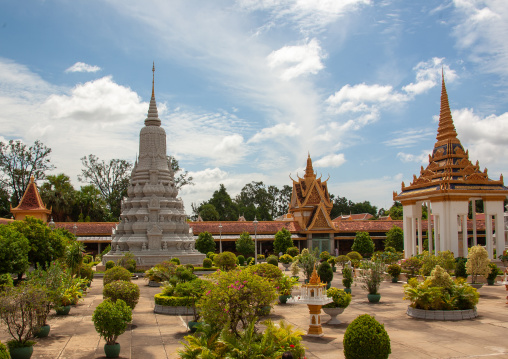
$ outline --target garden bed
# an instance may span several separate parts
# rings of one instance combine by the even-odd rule
[[[148,286],[151,287],[161,287],[162,284],[159,282],[154,281],[150,280],[149,279]]]
[[[476,318],[478,316],[476,308],[467,310],[428,310],[418,309],[408,306],[407,315],[419,319],[433,320],[452,321],[456,321]]]
[[[163,305],[155,304],[154,311],[154,313],[170,315],[194,315],[193,309],[192,307],[180,306],[167,306]]]
[[[154,296],[155,305],[154,310],[155,313],[173,315],[193,315],[194,310],[193,305],[192,298],[188,297],[183,297],[165,296],[159,293]]]

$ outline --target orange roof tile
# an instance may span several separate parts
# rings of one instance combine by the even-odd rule
[[[78,236],[88,236],[93,235],[110,236],[112,233],[112,228],[115,228],[118,222],[55,222],[55,228],[63,228],[74,234]],[[76,228],[73,227],[76,226]]]
[[[245,231],[251,233],[255,233],[253,221],[240,222],[236,221],[227,221],[223,222],[213,221],[204,221],[202,222],[189,222],[189,225],[192,229],[195,235],[200,233],[206,231],[212,234],[219,234],[219,224],[222,224],[222,233],[232,233],[239,234]],[[274,234],[283,228],[285,228],[291,232],[298,232],[302,230],[296,221],[259,221],[257,225],[257,234]]]

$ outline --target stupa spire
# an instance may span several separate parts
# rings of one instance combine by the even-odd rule
[[[153,71],[152,88],[152,94],[149,107],[147,119],[146,117],[145,122],[145,126],[160,126],[161,122],[159,118],[158,119],[158,114],[155,97],[154,92],[154,77],[155,67],[153,62],[152,73]]]
[[[442,69],[442,83],[441,102],[439,122],[437,137],[437,141],[436,146],[442,145],[442,141],[446,141],[452,139],[457,139],[457,134],[454,126],[452,117],[449,105],[449,102],[444,79],[444,72]]]
[[[313,169],[312,162],[310,155],[310,153],[308,153],[307,165],[306,167],[304,179],[305,178],[315,177],[315,174]]]

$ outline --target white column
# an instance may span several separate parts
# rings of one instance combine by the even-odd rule
[[[486,230],[490,238],[487,238],[487,250],[489,254],[489,259],[494,259],[493,252],[493,235],[492,237],[493,230],[495,230],[496,236],[496,255],[499,256],[505,250],[504,220],[503,205],[504,205],[503,201],[484,201],[484,211],[486,215]],[[495,220],[494,229],[492,226],[492,219],[495,215]]]
[[[428,229],[427,233],[428,239],[428,249],[429,253],[432,253],[433,247],[432,228],[432,216],[430,202],[431,201],[427,202],[428,223]]]
[[[423,244],[422,225],[422,218],[421,215],[418,219],[418,251],[420,255],[423,251]]]
[[[434,215],[434,250],[436,253],[434,254],[436,254],[440,247],[440,216],[438,215]]]
[[[492,221],[492,217],[489,213],[485,212],[486,238],[486,247],[488,254],[489,258],[492,259],[493,257],[493,250]]]
[[[403,219],[403,227],[404,247],[404,251],[405,257],[406,259],[411,257],[412,252],[411,239],[411,230],[412,232],[411,223],[411,218],[404,216]]]
[[[473,231],[473,245],[476,246],[477,244],[477,234],[476,215],[476,200],[474,199],[471,201],[472,205],[472,213]]]
[[[466,258],[468,254],[468,238],[467,219],[467,214],[462,216],[462,222],[463,240],[462,238],[463,244],[463,257]]]
[[[413,217],[411,219],[411,236],[412,250],[412,254],[414,257],[417,253],[416,238],[416,219],[417,218]]]

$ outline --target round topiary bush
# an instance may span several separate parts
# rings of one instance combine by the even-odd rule
[[[106,344],[112,345],[116,343],[118,336],[125,332],[128,323],[132,321],[132,310],[121,299],[113,303],[109,300],[106,300],[98,305],[93,314],[92,318],[96,330],[99,334],[105,340]]]
[[[352,251],[348,253],[347,256],[350,260],[358,260],[358,261],[363,259],[362,255],[358,252],[356,251]]]
[[[211,268],[213,263],[212,264],[212,260],[208,258],[205,258],[203,261],[203,267],[206,268]]]
[[[238,263],[240,266],[244,266],[245,262],[245,257],[242,255],[240,255],[237,257]]]
[[[220,267],[223,270],[231,270],[235,268],[236,266],[236,256],[234,253],[226,251],[221,254],[215,256],[215,261],[216,265]]]
[[[207,258],[211,259],[213,255],[214,257],[215,253],[216,252],[211,251],[206,254],[206,258]]]
[[[110,260],[111,261],[107,261],[106,264],[106,270],[110,269],[114,267],[115,267],[115,262]]]
[[[122,280],[118,280],[108,284],[104,286],[103,291],[103,298],[106,299],[108,298],[115,303],[117,299],[121,299],[133,310],[138,302],[140,294],[140,291],[138,285],[134,283]]]
[[[131,279],[132,274],[126,269],[122,267],[116,266],[106,271],[103,280],[103,285],[105,286],[111,282],[119,280],[130,281]]]
[[[383,325],[376,321],[375,318],[367,314],[364,314],[357,317],[346,329],[343,340],[344,355],[346,359],[383,359],[387,358],[391,352],[390,339]]]
[[[298,247],[292,246],[294,247],[289,247],[286,252],[287,255],[288,253],[291,257],[295,257],[300,254]]]
[[[323,261],[325,262],[320,263],[317,269],[317,273],[319,276],[322,282],[329,283],[332,281],[333,277],[333,271],[330,265],[327,261]]]
[[[270,255],[267,260],[266,262],[269,264],[271,264],[275,266],[278,266],[278,260],[276,256],[274,255]]]
[[[172,262],[178,265],[180,265],[180,259],[176,257],[172,258],[171,258],[170,262]]]

